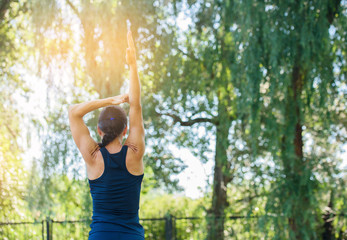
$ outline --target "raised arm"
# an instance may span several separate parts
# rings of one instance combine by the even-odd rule
[[[126,59],[128,64],[130,68],[130,76],[129,99],[130,108],[129,115],[129,135],[125,143],[129,147],[130,151],[128,151],[127,158],[129,161],[135,164],[140,162],[139,167],[143,168],[142,167],[142,159],[144,154],[145,148],[145,132],[144,130],[142,113],[141,98],[140,83],[137,70],[136,58],[135,47],[131,32],[129,31],[127,35],[128,43],[128,47],[126,53]]]
[[[71,132],[74,140],[85,161],[87,165],[91,165],[95,159],[95,154],[98,149],[98,145],[92,138],[88,129],[83,120],[83,116],[90,112],[99,108],[105,107],[111,105],[117,105],[124,102],[128,102],[128,94],[126,94],[117,96],[103,99],[95,100],[78,104],[73,105],[69,107],[69,119]]]

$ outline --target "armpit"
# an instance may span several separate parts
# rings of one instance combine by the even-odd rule
[[[90,155],[94,157],[98,152],[100,150],[100,146],[97,144],[92,148],[90,149],[92,149],[90,153]]]
[[[129,143],[124,144],[128,146],[128,148],[129,148],[134,152],[136,153],[139,152],[139,149],[136,145]]]

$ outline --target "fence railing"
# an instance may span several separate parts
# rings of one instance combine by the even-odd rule
[[[44,220],[35,222],[14,222],[0,223],[0,240],[57,240],[76,239],[80,240],[87,239],[89,234],[91,221],[90,219],[72,220],[58,221],[48,218]],[[208,226],[205,217],[176,217],[169,214],[161,218],[143,218],[139,220],[145,230],[145,238],[151,240],[184,240],[205,239]],[[225,239],[265,239],[270,236],[261,230],[261,224],[259,220],[262,217],[252,216],[229,216],[224,218]],[[341,229],[335,229],[339,240],[344,238],[347,227],[346,214],[335,215],[335,220]]]
[[[44,233],[45,225],[45,221],[43,220],[44,221],[26,222],[12,222],[0,223],[0,238],[1,240],[28,239],[34,239],[45,240],[45,231]]]

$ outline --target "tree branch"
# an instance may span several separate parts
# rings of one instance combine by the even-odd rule
[[[234,202],[236,203],[243,202],[247,202],[245,201],[249,202],[254,199],[260,197],[264,195],[262,194],[258,194],[251,196],[247,196],[243,198],[235,200]]]
[[[336,0],[332,1],[328,1],[327,12],[327,18],[329,23],[332,24],[336,15],[337,14],[338,14],[340,10],[340,6],[341,0]]]
[[[13,132],[9,125],[5,123],[6,124],[4,124],[11,136],[15,139],[17,138],[15,132],[14,134],[14,130]]]
[[[10,6],[9,6],[11,2],[11,0],[3,0],[5,1],[1,1],[0,6],[0,22],[2,21],[7,10],[8,10]]]
[[[13,137],[15,146],[18,147],[17,139],[17,135],[15,133],[7,123],[4,124],[11,136]]]
[[[183,50],[178,47],[177,50],[182,54],[185,56],[186,56],[192,60],[198,63],[201,63],[206,69],[208,68],[206,64],[206,61],[203,61],[194,55],[194,53],[187,53],[183,51]],[[211,79],[214,79],[214,73],[212,69],[210,76],[211,74]]]
[[[180,123],[181,126],[191,126],[195,124],[196,123],[208,122],[214,124],[214,125],[218,125],[216,118],[199,118],[189,119],[188,121],[184,121],[178,116],[174,114],[168,113],[159,113],[157,112],[158,115],[163,116],[167,116],[171,117],[174,121],[174,123]]]
[[[181,49],[178,47],[177,50],[184,55],[196,61],[201,62],[201,60],[196,57],[193,53],[190,54],[185,52]]]
[[[66,0],[66,2],[71,8],[75,14],[79,17],[80,17],[80,14],[76,7],[72,4],[70,0]]]

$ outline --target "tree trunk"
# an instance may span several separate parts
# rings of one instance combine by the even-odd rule
[[[11,0],[3,0],[5,1],[1,1],[0,6],[0,23],[3,20],[6,12],[10,7]]]
[[[305,190],[299,191],[298,201],[292,202],[292,216],[288,219],[290,227],[294,234],[295,238],[299,240],[307,238],[307,233],[303,233],[300,229],[310,229],[310,224],[308,219],[303,215],[304,213],[301,209],[310,209],[309,197],[305,188],[308,188],[308,185],[302,185],[301,181],[303,177],[303,171],[307,170],[307,164],[305,161],[303,154],[303,128],[302,130],[301,107],[300,101],[306,71],[302,66],[300,60],[303,49],[298,46],[297,49],[297,55],[294,64],[292,74],[292,83],[289,96],[289,101],[288,105],[292,107],[291,109],[287,109],[287,115],[292,116],[288,120],[293,119],[295,120],[294,146],[295,156],[294,160],[287,156],[283,159],[286,170],[288,180],[292,182],[297,190],[301,188]],[[327,16],[329,24],[332,24],[334,18],[339,11],[341,0],[336,0],[328,2],[328,9]],[[294,164],[285,163],[288,161],[294,161]],[[328,225],[326,231],[328,233]],[[286,123],[288,124],[290,127],[290,123]]]
[[[227,185],[232,179],[231,173],[229,167],[227,156],[228,140],[228,135],[231,124],[230,116],[229,118],[228,114],[227,107],[220,102],[218,108],[218,118],[219,120],[216,126],[216,139],[215,162],[213,184],[213,188],[212,203],[211,208],[208,213],[207,219],[208,227],[208,233],[207,240],[224,240],[224,209],[228,206],[227,195]]]
[[[324,222],[323,227],[322,240],[331,240],[335,239],[334,234],[334,230],[333,221],[335,217],[335,215],[333,209],[334,189],[333,191],[332,189],[329,203],[323,215],[323,220]]]
[[[301,68],[298,59],[294,64],[292,75],[292,81],[290,99],[293,109],[287,109],[293,112],[288,115],[294,114],[292,119],[295,119],[294,138],[293,142],[294,146],[295,155],[294,159],[288,158],[286,159],[295,162],[289,167],[290,175],[290,181],[295,185],[294,189],[299,189],[300,187],[298,183],[302,177],[302,172],[305,167],[303,160],[303,145],[302,132],[301,111],[300,100],[304,78],[303,70]],[[307,221],[303,223],[302,212],[298,209],[305,209],[304,206],[308,204],[308,200],[306,196],[300,196],[301,192],[299,191],[298,201],[292,203],[293,213],[292,211],[292,216],[288,219],[290,227],[294,234],[296,239],[303,239],[302,233],[300,231],[300,226],[307,224]]]

